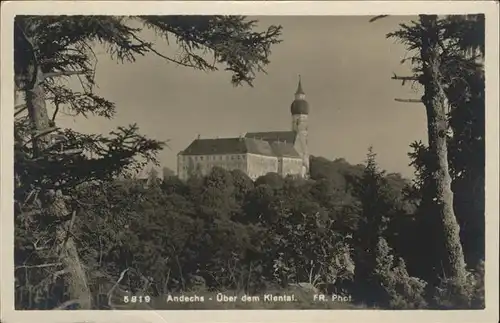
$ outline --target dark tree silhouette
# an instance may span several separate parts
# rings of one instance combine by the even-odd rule
[[[27,110],[27,117],[19,117],[16,123],[16,175],[19,184],[16,191],[18,217],[26,216],[26,203],[19,203],[32,195],[41,207],[40,212],[52,216],[57,223],[55,232],[58,257],[61,261],[70,290],[70,297],[83,308],[91,308],[91,298],[86,274],[78,255],[78,250],[71,233],[77,210],[69,207],[67,199],[78,184],[109,179],[137,165],[134,158],[138,156],[147,162],[155,160],[155,155],[164,143],[148,139],[138,134],[135,126],[119,128],[108,137],[80,134],[70,130],[62,131],[55,126],[54,120],[61,107],[65,107],[77,115],[94,114],[112,118],[115,109],[114,104],[93,94],[95,58],[92,45],[97,42],[103,44],[111,56],[119,61],[133,62],[138,55],[155,54],[174,64],[207,71],[217,70],[221,65],[233,74],[231,81],[235,86],[244,83],[251,84],[257,72],[263,71],[264,66],[269,63],[270,46],[279,42],[280,27],[272,26],[263,32],[253,32],[256,22],[237,16],[152,16],[130,17],[98,16],[17,16],[15,20],[15,72],[16,90],[24,94],[25,104],[17,107],[16,116],[20,115],[23,110]],[[155,45],[142,39],[141,31],[146,28],[153,29],[166,41],[171,37],[175,38],[181,50],[180,58],[176,59],[163,55],[155,49]],[[75,92],[60,82],[60,78],[78,75],[82,84],[82,92]],[[49,118],[46,101],[54,104],[55,114]],[[36,212],[26,217],[38,223],[40,217]],[[63,137],[58,143],[56,152],[52,140]],[[209,53],[203,57],[198,54],[200,50]],[[130,24],[139,22],[142,27],[134,27]]]

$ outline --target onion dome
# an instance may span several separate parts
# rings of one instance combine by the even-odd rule
[[[308,115],[309,113],[309,105],[307,101],[305,99],[305,94],[302,88],[300,74],[299,76],[299,80],[297,90],[295,94],[295,100],[292,102],[291,107],[291,111],[292,115]]]

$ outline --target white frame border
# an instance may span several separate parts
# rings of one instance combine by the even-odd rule
[[[77,1],[10,1],[1,4],[1,51],[2,55],[1,66],[1,175],[1,235],[0,300],[2,323],[47,322],[184,322],[291,322],[327,322],[331,321],[354,322],[364,321],[401,322],[437,321],[442,322],[493,322],[498,320],[498,266],[499,188],[498,184],[499,112],[499,78],[499,4],[492,1],[309,1]],[[13,275],[13,221],[12,217],[13,167],[13,108],[14,104],[13,63],[13,19],[16,14],[51,15],[59,14],[114,15],[197,14],[239,14],[251,16],[276,15],[362,15],[373,16],[381,14],[398,15],[413,15],[425,13],[448,14],[484,13],[486,17],[486,187],[486,310],[443,311],[423,310],[402,311],[366,310],[190,310],[164,311],[15,311],[13,301],[14,286]]]

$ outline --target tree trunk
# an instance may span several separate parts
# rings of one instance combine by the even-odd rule
[[[70,219],[65,222],[57,228],[56,233],[57,248],[60,259],[67,276],[66,281],[68,285],[70,298],[78,303],[81,309],[91,309],[92,303],[92,298],[89,286],[88,287],[86,272],[80,260],[77,247],[72,234],[72,227],[75,214],[73,213]],[[61,194],[56,193],[51,200],[50,210],[58,217],[68,217],[69,213],[65,203],[64,198]]]
[[[466,284],[466,267],[459,233],[460,229],[453,208],[453,193],[451,189],[451,178],[449,173],[447,143],[447,134],[448,126],[446,109],[447,101],[441,78],[440,67],[439,32],[437,24],[437,15],[420,15],[420,21],[423,29],[421,55],[423,63],[422,82],[425,91],[422,100],[426,108],[427,115],[429,150],[434,159],[433,166],[433,179],[436,191],[436,203],[438,207],[440,220],[442,227],[446,257],[444,266],[445,274],[454,281],[460,290]]]
[[[25,96],[26,104],[31,125],[33,150],[34,157],[39,157],[44,147],[48,142],[48,136],[38,136],[36,135],[50,128],[49,118],[46,106],[44,89],[41,85],[43,81],[43,74],[39,66],[36,70],[35,83],[31,89],[26,89]]]
[[[82,309],[91,309],[91,296],[87,281],[86,274],[79,257],[77,248],[71,233],[72,220],[69,219],[60,224],[56,231],[57,251],[64,268],[69,286],[70,296],[73,300],[77,300]],[[31,68],[27,68],[26,71],[31,71],[35,75],[26,75],[25,80],[33,80],[32,84],[17,84],[17,90],[23,89],[26,94],[25,98],[29,117],[31,124],[33,133],[32,137],[34,157],[36,157],[42,154],[44,149],[48,142],[48,135],[39,135],[51,127],[45,100],[45,92],[42,86],[44,78],[41,68],[37,65],[36,60],[30,60]],[[48,192],[41,192],[42,198],[42,206],[58,218],[66,218],[70,215],[63,195],[59,192],[50,191]],[[25,39],[25,45],[31,45],[28,39]],[[29,49],[34,52],[33,47]]]

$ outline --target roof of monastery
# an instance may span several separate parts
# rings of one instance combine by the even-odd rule
[[[246,134],[245,137],[247,138],[251,138],[263,140],[271,142],[279,142],[293,144],[295,143],[296,133],[292,131],[274,131],[272,132],[251,132]]]
[[[245,154],[247,153],[259,155],[281,157],[291,157],[300,158],[299,154],[293,146],[293,140],[272,140],[279,137],[279,139],[290,139],[290,135],[286,136],[282,135],[280,138],[279,134],[291,133],[295,139],[295,134],[292,132],[271,132],[259,134],[269,134],[264,140],[264,136],[257,139],[257,137],[247,135],[241,138],[195,139],[185,150],[180,153],[182,155],[216,155],[239,154]],[[277,134],[274,138],[271,134]]]
[[[241,138],[202,139],[196,139],[183,151],[178,154],[183,155],[215,155],[244,154],[248,153],[252,154],[268,156],[300,158],[300,155],[294,147],[296,136],[295,131],[275,131],[271,132],[250,132]],[[296,98],[291,107],[291,111],[293,115],[309,113],[309,106],[304,97],[300,76],[297,90],[295,94]]]

